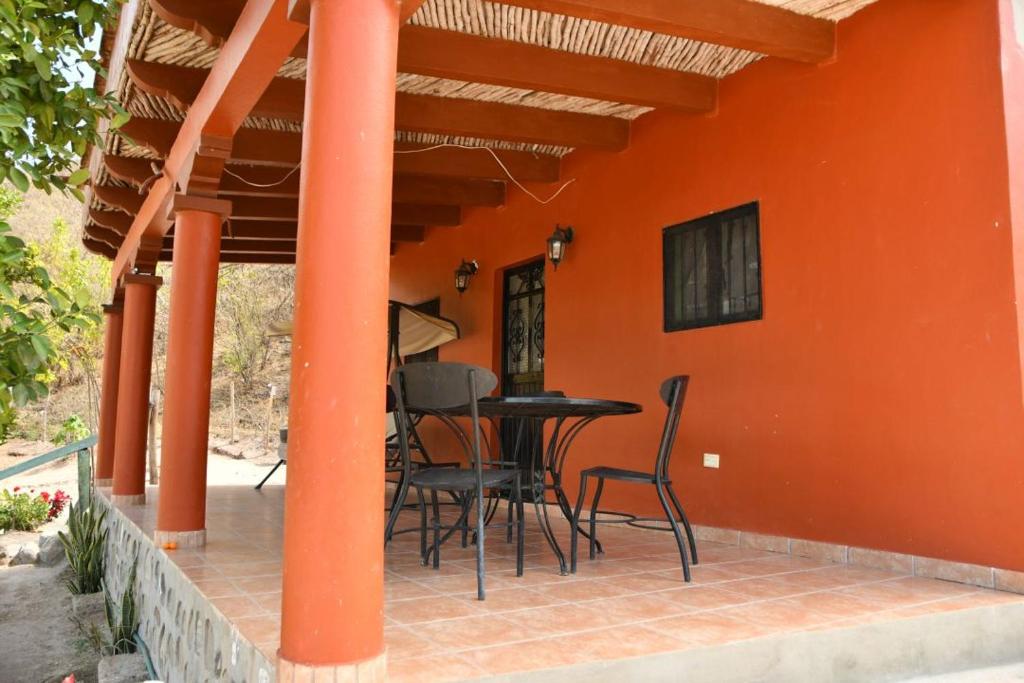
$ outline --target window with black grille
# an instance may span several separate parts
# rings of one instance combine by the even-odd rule
[[[758,202],[749,204],[666,228],[663,232],[664,286],[664,328],[666,332],[760,319],[762,315]]]

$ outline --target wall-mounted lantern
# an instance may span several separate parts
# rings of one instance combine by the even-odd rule
[[[455,271],[455,287],[460,295],[468,288],[470,280],[477,272],[479,268],[478,264],[476,260],[472,260],[468,262],[463,258],[460,265]]]
[[[573,239],[573,229],[570,225],[563,229],[561,226],[557,225],[555,231],[547,240],[547,256],[556,270],[559,264],[564,258],[567,246]]]

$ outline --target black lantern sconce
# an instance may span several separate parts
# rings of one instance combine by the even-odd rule
[[[463,258],[460,265],[455,271],[455,287],[460,295],[468,288],[470,280],[477,272],[479,268],[477,261],[473,260],[468,262]]]
[[[560,225],[556,225],[555,231],[547,240],[547,256],[556,270],[560,262],[563,260],[568,244],[572,242],[574,233],[573,229],[570,225],[563,229]]]

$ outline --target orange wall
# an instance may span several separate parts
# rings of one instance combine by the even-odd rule
[[[577,237],[564,264],[547,278],[547,385],[567,393],[639,401],[644,414],[600,421],[579,439],[566,469],[571,490],[583,463],[651,467],[663,416],[655,391],[670,373],[693,376],[671,471],[692,518],[700,523],[1024,569],[1020,540],[1024,478],[1024,434],[1000,70],[998,0],[883,0],[840,25],[838,60],[820,67],[765,60],[722,82],[719,113],[708,118],[654,113],[635,122],[631,146],[620,154],[575,152],[563,163],[563,177],[577,179],[557,200],[544,207],[515,191],[504,209],[474,211],[460,228],[431,230],[424,245],[403,245],[392,261],[392,297],[413,302],[441,294],[443,313],[461,323],[465,339],[443,348],[442,357],[494,366],[501,268],[539,254],[556,222],[576,226]],[[661,228],[756,199],[761,202],[764,320],[669,334],[661,332]],[[654,491],[618,485],[606,492],[609,504],[657,511]],[[482,270],[462,298],[452,288],[452,272],[462,257],[479,259]],[[701,452],[721,453],[720,471],[701,467]]]

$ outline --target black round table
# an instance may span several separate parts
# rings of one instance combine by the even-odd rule
[[[521,426],[528,420],[535,421],[542,429],[545,422],[553,419],[554,427],[547,444],[543,449],[531,449],[530,480],[535,509],[541,530],[558,560],[562,574],[567,574],[567,563],[553,530],[545,502],[545,491],[554,491],[556,501],[568,521],[572,520],[572,507],[562,487],[562,469],[570,447],[577,436],[588,425],[601,417],[635,414],[643,410],[639,404],[612,400],[550,396],[518,397],[486,397],[478,401],[479,415],[493,422],[505,419],[522,419],[518,433],[522,435]],[[518,460],[521,449],[528,446],[518,436],[513,449]],[[468,415],[468,405],[464,412]]]

